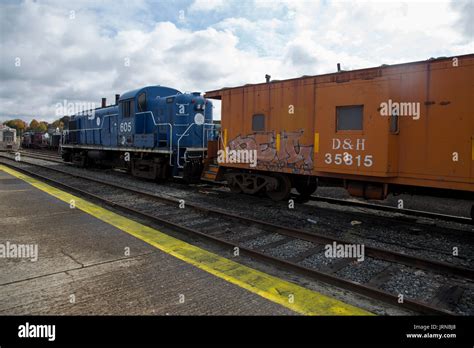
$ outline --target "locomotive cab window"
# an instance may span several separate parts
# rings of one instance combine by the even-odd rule
[[[261,114],[254,114],[252,118],[252,131],[257,132],[266,130],[265,129],[265,115]]]
[[[122,109],[123,117],[129,117],[133,115],[134,113],[134,105],[133,100],[128,100],[123,102],[122,103]]]
[[[146,97],[145,93],[143,93],[138,96],[138,111],[141,112],[147,111],[146,110]]]
[[[350,130],[348,131],[357,130],[363,130],[363,105],[358,105],[354,106],[340,106],[336,107],[336,131],[343,131]]]

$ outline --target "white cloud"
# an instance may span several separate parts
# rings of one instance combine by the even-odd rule
[[[189,6],[188,10],[191,12],[206,12],[210,11],[223,10],[226,6],[226,2],[223,0],[196,0]]]
[[[454,5],[448,2],[424,3],[347,2],[265,1],[246,2],[243,8],[240,2],[206,0],[193,2],[188,9],[187,23],[173,22],[175,14],[170,15],[170,20],[154,22],[150,8],[161,11],[160,3],[152,2],[150,7],[144,1],[129,3],[105,2],[101,8],[90,2],[74,2],[72,6],[53,1],[35,2],[29,1],[19,4],[0,4],[1,42],[0,89],[0,120],[16,116],[37,117],[53,121],[55,104],[66,99],[75,102],[99,102],[104,95],[112,102],[114,94],[146,85],[159,84],[189,91],[202,91],[248,83],[263,82],[266,73],[277,79],[335,71],[338,62],[345,70],[425,59],[431,57],[471,53],[473,49],[472,14],[466,13],[469,4]],[[214,20],[198,28],[191,25],[197,19],[207,18],[211,11],[220,13]],[[21,58],[21,67],[15,67],[15,57]],[[75,19],[70,19],[71,7],[75,12]],[[124,65],[126,59],[130,60],[130,67]]]

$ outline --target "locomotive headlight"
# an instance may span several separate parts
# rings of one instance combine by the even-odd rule
[[[194,122],[198,125],[200,125],[204,124],[205,120],[204,115],[200,113],[196,113],[194,118]]]

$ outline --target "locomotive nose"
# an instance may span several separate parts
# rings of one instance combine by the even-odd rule
[[[205,107],[205,103],[197,103],[195,106],[195,110],[198,111],[204,111]]]
[[[198,97],[192,99],[191,104],[195,105],[194,106],[193,108],[195,111],[202,112],[205,110],[206,104],[207,102],[205,98],[199,95]],[[192,94],[195,95],[195,93]]]

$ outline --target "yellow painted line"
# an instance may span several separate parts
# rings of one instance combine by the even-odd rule
[[[319,151],[319,133],[315,133],[314,136],[314,153],[318,153]]]
[[[280,150],[280,133],[277,133],[276,136],[276,151],[279,152]]]
[[[243,265],[177,239],[159,231],[117,214],[85,200],[63,191],[0,164],[0,170],[20,179],[68,204],[74,201],[75,207],[163,251],[187,263],[269,300],[299,313],[307,315],[372,315],[372,313],[319,293]]]

